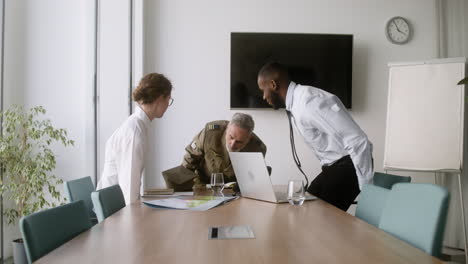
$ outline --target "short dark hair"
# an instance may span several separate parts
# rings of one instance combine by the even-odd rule
[[[144,104],[150,104],[154,102],[158,97],[163,96],[169,96],[171,92],[172,88],[172,84],[163,74],[155,73],[151,73],[144,76],[140,81],[139,85],[135,89],[132,94],[134,101]]]
[[[258,74],[258,76],[262,77],[263,78],[268,78],[273,79],[273,76],[278,76],[276,77],[282,79],[285,78],[289,78],[289,75],[288,70],[286,66],[277,62],[268,62],[261,68]]]

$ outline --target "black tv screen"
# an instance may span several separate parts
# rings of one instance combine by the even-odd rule
[[[297,34],[275,33],[231,33],[231,78],[230,83],[231,91],[230,104],[231,108],[271,108],[263,99],[262,92],[258,89],[257,80],[258,71],[265,63],[275,61],[288,67],[291,80],[299,84],[310,85],[337,95],[347,108],[351,108],[352,96],[352,69],[353,35],[321,34]]]

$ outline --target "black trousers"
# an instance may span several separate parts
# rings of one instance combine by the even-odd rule
[[[359,186],[355,169],[352,161],[349,155],[340,159],[330,166],[322,166],[322,172],[313,180],[308,189],[308,192],[333,205],[346,212],[360,192]]]

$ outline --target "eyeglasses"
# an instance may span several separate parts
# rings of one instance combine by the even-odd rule
[[[171,106],[173,104],[174,100],[173,98],[170,98],[168,105]]]

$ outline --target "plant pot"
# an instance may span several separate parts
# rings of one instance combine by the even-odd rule
[[[12,241],[13,247],[13,255],[14,263],[17,264],[28,264],[27,258],[24,246],[23,240],[20,238]]]

